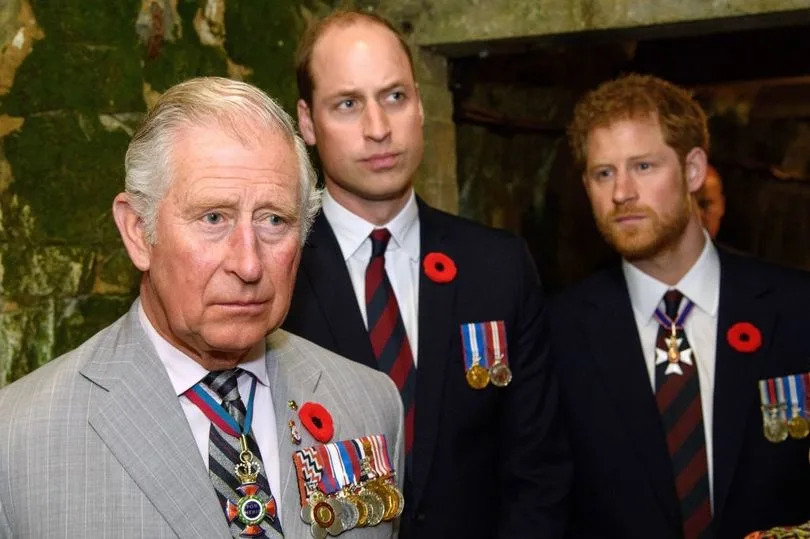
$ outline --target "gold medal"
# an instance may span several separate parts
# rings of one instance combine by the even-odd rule
[[[369,526],[377,526],[382,520],[386,510],[385,502],[376,488],[372,488],[371,484],[366,484],[359,495],[367,505],[369,510],[367,524]]]
[[[790,419],[787,423],[787,429],[791,438],[796,439],[802,439],[807,437],[810,432],[810,425],[804,417],[797,415]]]
[[[383,483],[382,486],[384,488],[388,502],[387,504],[388,508],[383,518],[384,521],[391,521],[401,515],[404,507],[404,498],[402,494],[395,485],[388,483]]]
[[[490,367],[489,374],[490,379],[494,386],[505,387],[512,381],[512,374],[510,369],[507,364],[506,364],[498,360]]]
[[[368,506],[359,495],[355,494],[349,494],[345,499],[350,502],[357,508],[358,512],[358,516],[357,527],[365,527],[368,522],[369,510]]]
[[[483,389],[489,382],[489,374],[487,370],[476,363],[466,371],[466,378],[469,386],[475,389]]]

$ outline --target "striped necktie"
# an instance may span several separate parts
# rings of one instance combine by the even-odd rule
[[[385,252],[391,236],[389,231],[384,228],[374,230],[370,235],[372,251],[365,277],[365,291],[368,331],[374,355],[377,361],[379,370],[388,374],[396,384],[402,398],[405,415],[405,453],[409,455],[413,440],[414,406],[414,394],[416,373],[412,353],[396,298],[385,269]]]
[[[664,297],[666,316],[670,322],[669,328],[660,323],[657,342],[657,357],[668,355],[672,344],[676,353],[670,360],[656,362],[656,399],[661,416],[672,466],[676,489],[680,504],[684,539],[710,538],[712,517],[710,499],[708,468],[699,381],[695,355],[688,342],[683,327],[683,321],[675,325],[683,296],[678,290],[669,290]],[[676,362],[682,375],[672,370],[667,375],[668,365]]]
[[[234,537],[284,537],[274,501],[262,461],[260,451],[251,432],[247,434],[248,447],[261,466],[261,470],[256,482],[259,488],[259,496],[263,502],[273,501],[272,509],[259,525],[247,525],[234,515],[233,509],[229,510],[245,493],[239,493],[241,482],[235,473],[235,467],[240,461],[240,443],[238,438],[229,434],[221,429],[212,421],[209,433],[209,474],[221,505],[230,524],[230,529]],[[212,371],[201,381],[222,399],[222,406],[240,426],[244,426],[246,409],[238,389],[238,377],[243,373],[249,376],[253,375],[239,368],[222,371]]]

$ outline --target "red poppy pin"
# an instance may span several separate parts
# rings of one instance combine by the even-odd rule
[[[332,437],[334,433],[333,419],[329,412],[321,404],[312,402],[306,402],[299,409],[298,414],[300,421],[310,434],[318,441],[322,443],[327,443]]]
[[[729,344],[735,351],[746,353],[752,353],[759,349],[762,343],[762,335],[758,328],[749,322],[739,322],[732,325],[729,329],[726,336]]]
[[[423,267],[426,275],[433,281],[437,283],[447,283],[452,281],[456,276],[457,272],[457,268],[453,260],[445,254],[440,252],[431,252],[426,255],[423,262]]]

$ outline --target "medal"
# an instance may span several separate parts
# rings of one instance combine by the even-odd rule
[[[485,369],[476,363],[466,371],[466,377],[468,384],[474,389],[483,389],[489,384],[489,374],[486,369]]]
[[[350,440],[345,440],[298,450],[293,455],[301,496],[301,519],[310,526],[310,533],[317,539],[322,539],[328,535],[335,536],[357,527],[370,527],[395,518],[401,514],[404,501],[402,494],[392,483],[394,474],[391,466],[384,435],[373,435]]]
[[[505,387],[511,382],[512,376],[511,370],[509,368],[505,363],[500,362],[496,362],[490,369],[489,373],[491,382],[496,386],[501,387]]]
[[[694,306],[694,302],[688,301],[675,320],[672,319],[659,308],[655,309],[654,316],[661,326],[670,330],[670,335],[664,338],[665,349],[659,348],[660,343],[656,344],[655,355],[655,364],[658,365],[666,363],[665,375],[675,374],[679,375],[683,375],[683,369],[681,364],[692,366],[692,350],[689,348],[681,350],[683,339],[678,337],[678,331],[683,329],[685,321],[691,312]]]
[[[489,370],[490,381],[497,387],[505,387],[512,381],[512,372],[508,365],[508,361],[505,334],[505,325],[503,321],[491,321],[487,323],[489,331],[487,333],[487,356],[495,359],[491,364]]]
[[[787,423],[787,429],[791,438],[796,439],[802,439],[807,437],[810,432],[810,425],[804,417],[798,415],[791,418]]]
[[[486,358],[481,357],[485,350],[485,338],[483,329],[480,324],[469,323],[461,325],[462,343],[463,347],[465,374],[466,379],[469,386],[474,389],[483,389],[489,384],[489,374],[487,369]],[[484,366],[480,365],[484,359]]]
[[[258,537],[264,535],[266,531],[259,525],[267,519],[271,527],[278,517],[276,503],[271,492],[264,492],[257,482],[262,466],[249,448],[248,437],[251,430],[256,382],[255,376],[252,380],[243,425],[241,425],[218,403],[203,389],[200,382],[185,392],[184,396],[201,410],[208,419],[225,433],[233,437],[238,437],[240,446],[239,461],[234,467],[234,474],[241,483],[234,489],[240,497],[235,501],[226,498],[225,509],[226,520],[230,526],[238,519],[244,526],[240,535],[244,537]]]
[[[786,421],[781,417],[782,411],[782,407],[778,406],[773,406],[763,407],[763,432],[766,439],[773,443],[778,443],[787,439],[788,435],[788,430]]]
[[[293,420],[289,420],[288,424],[290,432],[290,436],[291,442],[295,445],[300,445],[302,439],[300,434],[294,421]]]
[[[785,400],[784,387],[781,379],[773,378],[772,379],[760,380],[758,384],[759,386],[763,419],[763,433],[766,439],[773,443],[778,443],[784,441],[788,436],[787,420],[785,416],[786,405]]]

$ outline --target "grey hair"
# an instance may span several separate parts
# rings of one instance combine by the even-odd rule
[[[168,191],[173,177],[171,153],[174,138],[180,129],[192,126],[204,126],[216,123],[241,142],[249,145],[256,130],[268,130],[279,133],[292,142],[297,156],[300,188],[300,236],[302,245],[321,204],[321,190],[316,187],[317,177],[308,155],[305,144],[296,131],[292,119],[271,97],[252,85],[220,77],[197,77],[173,86],[164,93],[148,113],[129,143],[125,158],[125,187],[130,203],[143,222],[146,240],[151,244],[156,243],[156,223],[158,207]],[[253,128],[246,132],[245,121]]]

